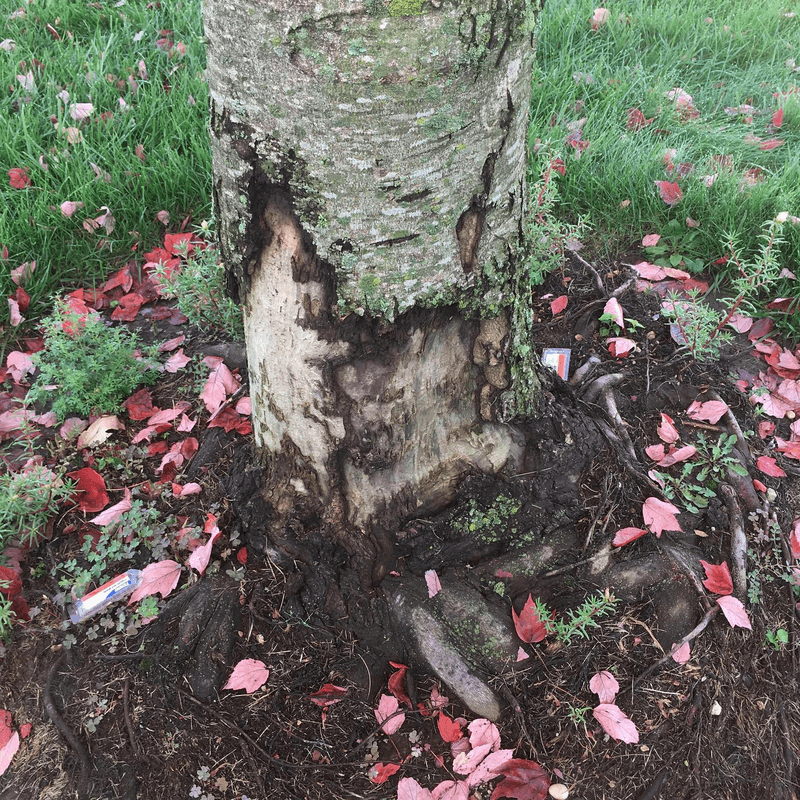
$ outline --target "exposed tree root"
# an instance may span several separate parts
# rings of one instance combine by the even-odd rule
[[[92,770],[92,764],[87,749],[62,718],[53,701],[51,690],[53,677],[67,654],[63,651],[53,664],[48,674],[43,694],[44,707],[48,717],[66,740],[80,761],[80,775],[76,789],[79,800],[89,797],[89,780]]]
[[[731,564],[731,571],[734,588],[734,594],[740,601],[745,602],[747,597],[747,577],[746,570],[747,544],[741,510],[735,490],[727,484],[721,484],[720,489],[729,517],[731,540],[730,548]]]
[[[672,654],[685,644],[694,640],[699,634],[703,632],[710,622],[718,612],[720,608],[718,604],[714,604],[706,613],[696,627],[673,645],[672,650],[652,665],[641,675],[636,678],[632,686],[633,691],[645,680],[653,674],[666,662],[672,657]]]

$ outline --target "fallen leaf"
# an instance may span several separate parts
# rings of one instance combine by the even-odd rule
[[[621,529],[616,532],[612,544],[615,546],[623,546],[641,537],[649,532],[645,529],[631,527]]]
[[[630,267],[635,270],[642,278],[652,281],[660,281],[666,278],[667,274],[663,268],[657,265],[644,261],[634,264]]]
[[[200,575],[204,574],[211,556],[211,552],[214,542],[221,534],[218,528],[214,527],[211,532],[209,540],[203,545],[192,552],[188,560],[188,566],[196,570]]]
[[[397,698],[399,702],[403,703],[410,708],[414,708],[412,702],[405,689],[405,679],[408,668],[406,665],[390,661],[390,665],[396,669],[388,679],[388,687],[392,695]]]
[[[142,581],[130,596],[127,604],[129,605],[146,597],[156,594],[160,594],[162,598],[167,597],[175,588],[180,578],[182,568],[177,562],[169,559],[149,564],[142,571]]]
[[[669,444],[673,443],[679,439],[679,434],[674,424],[673,420],[669,415],[660,412],[661,422],[657,429],[658,437],[664,442]]]
[[[513,749],[501,749],[494,752],[489,753],[468,776],[466,782],[468,787],[476,786],[484,782],[496,779],[495,770],[504,766],[513,756]]]
[[[612,13],[607,9],[602,7],[594,9],[592,18],[590,19],[592,31],[596,31],[608,22]]]
[[[313,703],[323,708],[327,707],[339,702],[347,696],[348,692],[346,688],[328,683],[323,685],[320,689],[308,696]]]
[[[164,364],[164,369],[165,371],[173,374],[191,362],[191,357],[185,355],[182,348],[181,348],[169,358],[167,360]]]
[[[437,595],[442,589],[438,575],[435,570],[427,570],[425,573],[425,579],[427,586],[429,599]]]
[[[93,524],[101,527],[109,524],[114,521],[123,513],[131,509],[132,505],[131,500],[131,490],[126,488],[124,491],[124,496],[122,500],[106,509],[96,516],[89,520]]]
[[[612,703],[602,703],[593,709],[593,715],[600,724],[605,732],[615,740],[630,743],[638,743],[639,735],[635,725],[617,705]]]
[[[123,423],[118,419],[116,415],[109,415],[100,417],[96,420],[84,431],[79,436],[77,442],[78,448],[90,448],[95,447],[107,441],[114,430],[125,430]]]
[[[391,735],[397,732],[405,720],[405,712],[396,713],[399,709],[398,699],[391,695],[382,695],[378,707],[374,712],[376,719],[384,733]]]
[[[604,307],[603,316],[608,316],[618,325],[620,329],[624,329],[625,325],[624,318],[624,313],[620,304],[616,298],[612,297],[606,303]]]
[[[636,341],[623,337],[610,337],[608,340],[608,348],[612,355],[616,357],[623,357],[625,356],[636,347]]]
[[[462,733],[462,727],[460,721],[452,719],[442,712],[440,712],[437,719],[437,726],[440,734],[444,742],[450,743],[460,740]]]
[[[792,531],[790,535],[790,545],[792,557],[796,559],[800,559],[800,518],[799,518],[795,520],[794,519]]]
[[[716,599],[731,627],[741,627],[752,630],[750,620],[742,603],[736,598],[731,595],[726,595]]]
[[[759,470],[768,475],[774,477],[786,477],[787,473],[777,464],[774,458],[766,456],[762,456],[757,459],[757,466]]]
[[[620,688],[617,679],[608,671],[604,670],[592,676],[589,684],[591,691],[598,695],[598,699],[601,704],[612,703]]]
[[[77,502],[80,509],[86,512],[97,512],[104,508],[109,502],[109,497],[106,491],[105,482],[102,476],[96,470],[86,467],[66,475],[76,481]]]
[[[368,776],[371,782],[375,784],[382,784],[398,771],[401,765],[392,763],[384,764],[382,762],[378,762],[371,767],[368,772]]]
[[[15,732],[0,750],[0,775],[4,774],[17,751],[18,751],[20,743],[20,738],[19,734]]]
[[[671,654],[672,659],[679,664],[683,664],[687,663],[690,657],[691,653],[689,642],[684,642],[681,646],[673,650]]]
[[[545,623],[541,620],[536,609],[536,605],[530,594],[520,614],[518,616],[512,605],[512,616],[515,628],[519,637],[523,642],[530,643],[540,642],[546,638],[547,630]]]
[[[413,778],[406,777],[399,780],[397,790],[397,800],[433,800],[433,796],[429,789],[424,788]]]
[[[247,658],[238,662],[234,668],[227,682],[222,688],[232,690],[244,689],[249,694],[253,693],[267,682],[269,675],[269,671],[263,662],[255,659]]]
[[[732,593],[733,587],[731,575],[726,561],[719,565],[711,564],[701,559],[700,563],[703,567],[705,571],[706,577],[702,582],[705,587],[710,591],[722,595],[728,595]]]
[[[676,515],[681,512],[677,507],[670,503],[651,496],[643,503],[643,516],[645,524],[650,530],[658,536],[665,530],[670,531],[683,531],[677,520]]]
[[[498,798],[514,798],[518,800],[545,800],[550,783],[548,776],[539,764],[525,759],[511,759],[494,770],[495,774],[505,777],[495,788],[489,800],[498,800]]]
[[[683,197],[682,192],[678,184],[674,182],[662,181],[655,181],[655,183],[658,188],[661,198],[667,205],[672,206],[679,202]]]
[[[488,755],[492,748],[492,745],[487,743],[474,747],[468,751],[459,753],[454,759],[452,767],[453,771],[463,775],[469,775],[475,770],[483,759]]]
[[[472,747],[475,748],[485,744],[489,744],[493,752],[499,749],[501,741],[499,730],[495,724],[489,720],[484,718],[480,718],[471,722],[468,727],[470,734],[469,740]]]
[[[563,295],[551,301],[550,306],[552,315],[555,316],[564,311],[568,304],[569,299],[567,295]]]

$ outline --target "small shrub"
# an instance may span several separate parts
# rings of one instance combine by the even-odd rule
[[[179,309],[193,325],[205,329],[211,328],[220,333],[224,333],[234,340],[242,340],[244,336],[241,308],[226,294],[226,277],[224,267],[215,248],[209,246],[197,250],[177,267],[170,270],[160,263],[151,274],[161,289],[161,296],[165,298],[176,298]],[[203,233],[208,231],[207,223],[203,228]]]
[[[55,307],[53,314],[44,321],[45,349],[31,357],[39,373],[27,396],[28,403],[52,402],[52,410],[61,421],[71,414],[86,416],[93,412],[107,413],[116,410],[122,401],[141,385],[155,382],[158,376],[155,349],[140,347],[138,337],[126,329],[118,327],[107,327],[96,312],[78,313],[71,311],[67,303],[59,302]]]

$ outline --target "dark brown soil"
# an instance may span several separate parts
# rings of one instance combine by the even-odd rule
[[[258,495],[260,474],[247,437],[207,428],[197,433],[201,448],[180,478],[202,483],[203,494],[183,500],[159,494],[160,509],[201,525],[207,511],[217,514],[222,532],[208,575],[164,601],[160,618],[136,633],[87,637],[85,628],[63,624],[64,610],[53,601],[60,589],[47,572],[79,549],[72,530],[82,515],[73,509],[58,520],[52,538],[24,563],[24,596],[40,613],[16,631],[0,664],[0,707],[12,712],[15,728],[29,722],[33,727],[0,783],[0,800],[68,800],[86,786],[85,797],[154,800],[194,797],[262,800],[396,797],[397,779],[411,776],[430,789],[453,774],[436,762],[452,763],[430,710],[431,689],[449,692],[412,663],[406,686],[419,708],[391,738],[378,733],[374,711],[394,662],[409,663],[402,641],[393,635],[380,584],[366,591],[346,553],[311,530],[287,531],[281,553],[266,544],[269,510]],[[761,579],[760,602],[747,606],[754,630],[731,629],[720,614],[693,644],[691,661],[681,667],[671,661],[638,685],[634,682],[664,655],[649,591],[630,598],[584,638],[533,645],[525,668],[489,679],[510,705],[499,725],[504,746],[540,764],[578,800],[742,800],[797,797],[800,732],[796,609],[779,544],[767,534],[763,514],[745,517],[751,568]],[[519,608],[532,590],[558,612],[568,611],[597,589],[580,567],[623,527],[639,524],[647,487],[606,440],[589,438],[571,443],[581,481],[569,488],[563,482],[564,466],[548,472],[548,462],[564,444],[558,416],[589,414],[568,386],[556,381],[539,422],[524,474],[496,482],[476,477],[463,484],[457,505],[435,519],[410,521],[397,537],[392,570],[420,575],[429,569],[480,585],[470,574],[509,546],[513,530],[552,530],[554,519],[578,532],[576,547],[553,564],[551,577],[534,585],[521,575],[506,581],[502,603]],[[591,277],[579,268],[551,277],[538,294],[571,295],[567,312],[553,321],[548,299],[538,300],[537,346],[572,348],[573,369],[594,353],[602,359],[596,373],[624,372],[617,394],[619,410],[637,450],[654,443],[660,410],[678,419],[690,402],[712,388],[727,402],[744,429],[755,428],[751,408],[734,386],[730,371],[743,368],[742,360],[708,366],[672,357],[675,348],[653,298],[630,291],[621,300],[627,313],[652,334],[640,352],[620,361],[607,354],[597,320],[603,308]],[[622,687],[618,702],[641,732],[637,746],[607,738],[591,714],[590,676],[602,670],[612,670]],[[685,538],[712,564],[729,557],[729,521],[722,503],[716,501],[690,521]],[[473,508],[488,509],[499,494],[519,500],[520,510],[491,543],[458,532],[454,523]],[[271,671],[265,687],[253,693],[216,690],[233,665],[243,658],[261,659]],[[778,493],[770,507],[785,533],[800,510],[798,480],[757,476]],[[153,390],[162,408],[183,397],[196,403],[197,377],[180,371]],[[154,481],[157,458],[133,464],[115,488]],[[329,683],[348,689],[345,699],[322,709],[309,696]],[[372,764],[404,762],[398,773],[380,786],[369,781]],[[632,556],[659,549],[651,534],[625,548]],[[243,574],[229,541],[236,534],[249,551]],[[124,454],[130,430],[94,456]],[[785,629],[789,642],[771,645],[766,636]],[[609,293],[628,276],[604,274]],[[80,453],[72,454],[70,470],[85,466]],[[163,323],[158,336],[170,339],[177,331]],[[190,636],[184,611],[198,615]],[[448,714],[470,716],[453,700]],[[208,344],[194,331],[194,352]],[[474,797],[489,798],[485,784]],[[109,575],[131,565],[114,564]]]

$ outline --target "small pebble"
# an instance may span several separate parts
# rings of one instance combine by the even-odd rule
[[[566,800],[569,795],[569,791],[566,785],[558,783],[560,784],[552,784],[549,788],[548,793],[555,800]]]
[[[716,701],[714,701],[710,709],[711,716],[719,716],[722,712],[722,708],[720,704]]]

